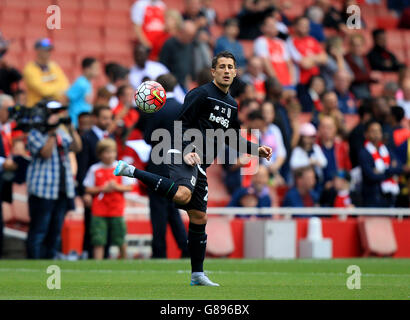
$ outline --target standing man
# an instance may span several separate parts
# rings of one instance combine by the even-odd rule
[[[85,229],[83,245],[83,251],[88,252],[84,255],[92,256],[92,249],[90,241],[91,204],[92,200],[91,195],[85,194],[84,190],[83,181],[89,168],[95,163],[99,162],[96,151],[97,144],[101,139],[109,137],[108,130],[112,122],[112,111],[110,107],[106,106],[95,106],[93,112],[93,116],[95,119],[95,125],[93,125],[91,129],[82,136],[82,140],[83,148],[80,153],[77,154],[78,170],[77,176],[78,188],[78,194],[83,197],[84,207],[84,225]]]
[[[143,171],[120,161],[115,170],[114,175],[127,176],[137,178],[158,194],[176,202],[178,207],[187,211],[189,217],[188,248],[190,254],[192,272],[190,285],[220,286],[213,282],[204,274],[203,265],[205,257],[207,236],[205,232],[207,217],[208,188],[206,174],[206,169],[217,155],[218,150],[224,150],[224,145],[214,138],[209,140],[218,148],[207,148],[207,129],[225,132],[230,128],[237,131],[237,141],[241,146],[230,144],[237,149],[242,150],[242,146],[246,146],[246,151],[269,160],[272,154],[271,148],[251,143],[241,136],[239,131],[240,127],[237,115],[237,103],[229,93],[229,89],[236,75],[236,61],[232,53],[225,51],[220,53],[213,58],[211,71],[214,79],[213,81],[190,91],[187,95],[181,112],[177,119],[182,121],[182,134],[190,129],[195,129],[201,133],[202,145],[206,148],[198,148],[189,141],[182,141],[182,151],[172,147],[167,153],[172,163],[168,165],[170,178]],[[208,161],[201,161],[201,158]]]
[[[168,222],[170,226],[178,246],[182,252],[182,257],[189,257],[187,242],[187,234],[178,209],[176,208],[175,203],[168,199],[160,196],[149,188],[148,192],[150,203],[150,215],[153,232],[152,249],[152,258],[166,258],[166,229]],[[182,105],[174,98],[173,90],[177,84],[177,80],[171,73],[160,76],[157,80],[163,87],[166,92],[167,99],[163,109],[152,115],[148,115],[145,122],[144,135],[145,141],[153,147],[159,142],[151,140],[152,132],[158,128],[162,128],[172,132],[175,120],[182,109]],[[165,177],[169,177],[169,172],[168,167],[164,164],[157,165],[153,163],[151,156],[146,168],[147,171]]]
[[[74,188],[74,181],[69,158],[69,151],[79,152],[82,146],[80,137],[72,125],[68,127],[59,126],[59,120],[62,116],[66,116],[66,112],[58,102],[52,101],[47,103],[47,107],[55,110],[60,108],[61,112],[51,114],[47,120],[48,127],[44,132],[33,128],[29,133],[27,146],[32,158],[27,171],[27,185],[29,197],[28,204],[29,204],[30,222],[27,240],[28,259],[54,259],[58,248],[64,217],[75,195]]]

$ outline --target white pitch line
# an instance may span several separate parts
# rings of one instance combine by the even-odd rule
[[[336,276],[346,276],[346,273],[322,272],[307,272],[302,273],[298,272],[279,272],[271,271],[273,272],[263,271],[206,271],[206,273],[211,274],[239,274],[262,275],[270,275],[274,276],[291,275],[325,276],[327,275]],[[97,269],[77,270],[79,269],[66,269],[62,268],[61,271],[63,273],[88,273],[86,272],[95,273],[133,273],[137,274],[142,273],[153,273],[188,274],[191,272],[188,270],[179,270],[175,271],[161,270],[119,270]],[[361,276],[370,277],[410,277],[410,274],[390,274],[368,273],[362,273]],[[19,268],[15,269],[11,268],[0,268],[0,272],[46,272],[42,269],[37,269]]]

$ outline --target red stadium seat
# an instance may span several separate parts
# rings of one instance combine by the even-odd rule
[[[133,30],[129,28],[125,27],[117,27],[105,26],[103,30],[103,34],[106,39],[110,39],[127,40],[131,40],[133,37]]]
[[[84,27],[93,26],[101,27],[107,24],[109,22],[105,21],[105,16],[104,11],[94,10],[81,10],[79,16],[79,25]]]
[[[50,5],[55,4],[56,1],[46,0],[37,0],[33,1],[27,1],[27,7],[29,10],[33,10],[33,8],[42,8],[43,11],[46,11],[46,8]]]
[[[20,39],[24,36],[24,29],[22,28],[20,23],[13,24],[15,23],[6,22],[6,23],[2,21],[1,23],[0,21],[0,30],[5,38],[9,40]]]
[[[3,6],[9,8],[18,8],[25,9],[28,5],[29,0],[3,0]]]
[[[58,0],[57,3],[65,13],[65,10],[69,9],[73,10],[77,10],[81,8],[81,1],[79,0]]]
[[[207,173],[209,188],[208,206],[212,207],[219,206],[225,206],[230,202],[230,197],[222,180],[223,170],[221,165],[217,164],[213,164],[208,168]]]
[[[73,57],[73,55],[69,53],[59,53],[53,56],[53,60],[59,64],[59,66],[65,70],[69,70],[73,68],[74,67],[73,62],[74,62]]]
[[[408,30],[403,30],[402,33],[403,37],[403,41],[405,45],[406,50],[407,52],[410,51],[410,31]]]
[[[59,52],[68,53],[76,53],[77,51],[77,44],[75,40],[73,39],[62,39],[58,38],[54,40],[54,45],[55,51]]]
[[[41,25],[34,25],[26,24],[24,27],[24,37],[29,40],[34,39],[36,39],[35,40],[40,38],[49,37],[49,28],[48,30],[45,24]],[[34,42],[35,42],[34,40],[33,44],[34,46]]]
[[[85,9],[102,10],[106,9],[106,4],[105,0],[82,0],[81,3],[81,7]]]
[[[164,1],[167,6],[167,8],[177,9],[178,11],[183,12],[184,8],[184,2],[179,0],[164,0]],[[131,2],[133,2],[132,0]]]
[[[212,216],[208,218],[207,227],[207,231],[208,237],[206,251],[207,254],[214,257],[226,257],[231,254],[234,250],[234,245],[232,231],[230,225],[230,221],[229,217],[216,217]]]
[[[107,3],[107,7],[110,12],[115,11],[121,11],[125,12],[129,14],[131,6],[128,0],[108,0]]]
[[[86,40],[80,40],[78,43],[78,49],[79,54],[88,55],[88,54],[93,55],[99,55],[103,53],[103,45],[101,41],[88,39]]]
[[[106,39],[104,43],[104,52],[108,55],[112,53],[117,54],[125,55],[130,54],[131,51],[132,53],[132,49],[131,42],[118,40]]]
[[[26,20],[26,14],[25,10],[18,8],[6,7],[5,9],[1,10],[0,15],[0,23],[4,24],[9,23],[16,24],[18,23],[24,25],[24,24]]]
[[[77,36],[76,31],[75,29],[70,27],[71,28],[66,27],[68,28],[56,29],[54,29],[49,31],[50,36],[53,40],[57,39],[66,40],[76,40]]]
[[[387,44],[388,48],[392,50],[403,50],[404,47],[405,49],[405,43],[403,40],[403,34],[401,31],[397,30],[387,30],[386,32],[386,36]]]
[[[103,37],[102,28],[93,26],[90,26],[85,29],[83,26],[78,26],[74,28],[77,39],[89,39],[98,41],[102,41]]]
[[[106,26],[117,27],[127,27],[132,28],[132,23],[129,12],[108,12],[107,10],[105,17],[105,21],[104,25]]]
[[[253,56],[253,50],[254,44],[253,40],[240,40],[241,45],[242,44],[244,51],[245,57],[248,59]]]
[[[390,16],[385,16],[387,17],[379,17],[376,19],[378,28],[389,29],[393,29],[397,28],[398,23],[398,19],[394,17]]]

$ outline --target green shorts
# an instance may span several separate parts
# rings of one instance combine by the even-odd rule
[[[125,240],[126,230],[126,225],[123,217],[106,217],[92,216],[90,229],[91,237],[91,241],[92,245],[97,246],[105,246],[107,243],[108,234],[110,234],[111,244],[115,246],[122,246]]]

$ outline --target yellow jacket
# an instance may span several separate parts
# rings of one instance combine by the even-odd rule
[[[58,100],[61,100],[65,92],[68,88],[69,84],[68,80],[64,73],[57,63],[51,61],[48,65],[48,71],[42,71],[38,64],[33,61],[28,63],[23,70],[23,76],[27,89],[27,106],[30,107],[34,105],[42,99],[47,97]]]

